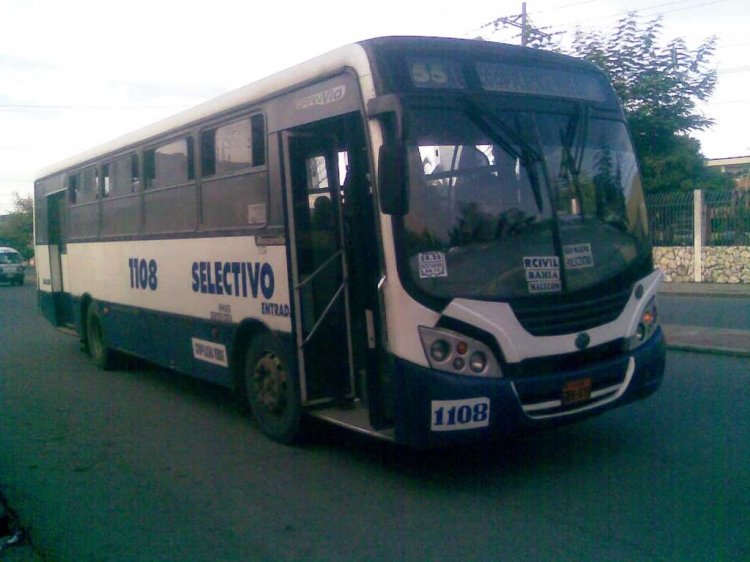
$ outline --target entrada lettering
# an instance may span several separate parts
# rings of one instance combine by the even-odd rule
[[[290,308],[288,304],[266,303],[262,303],[262,314],[265,315],[285,317],[290,317]]]
[[[247,262],[241,262],[201,261],[192,263],[192,290],[197,293],[235,296],[258,298],[258,289],[266,300],[272,299],[275,289],[275,283],[273,270],[269,263]]]

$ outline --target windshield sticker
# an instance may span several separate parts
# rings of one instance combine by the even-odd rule
[[[448,277],[445,255],[443,252],[423,252],[418,255],[420,279],[440,277]]]
[[[561,292],[562,288],[560,278],[560,263],[557,256],[540,256],[536,257],[524,257],[523,261],[529,293],[542,293]]]
[[[593,254],[590,243],[583,243],[581,244],[567,245],[563,247],[565,258],[565,265],[566,269],[577,269],[590,268],[594,266]]]

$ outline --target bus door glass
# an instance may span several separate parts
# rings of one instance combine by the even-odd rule
[[[57,325],[71,324],[69,307],[61,300],[61,294],[64,288],[63,279],[62,254],[66,253],[65,241],[66,237],[65,230],[66,192],[59,192],[47,196],[47,215],[51,290],[58,295],[53,297],[55,305],[55,313]]]
[[[353,397],[351,348],[341,207],[341,194],[338,170],[339,155],[332,140],[321,136],[288,132],[285,136],[288,177],[287,190],[287,211],[291,247],[295,310],[296,336],[303,403],[348,399]]]

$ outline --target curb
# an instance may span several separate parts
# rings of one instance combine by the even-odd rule
[[[702,353],[727,355],[739,357],[750,357],[750,331],[732,329],[674,325],[663,325],[663,329],[666,337],[667,348],[673,350],[688,351]]]
[[[750,284],[729,284],[707,283],[662,283],[658,291],[659,294],[664,295],[712,297],[746,298],[750,298]]]

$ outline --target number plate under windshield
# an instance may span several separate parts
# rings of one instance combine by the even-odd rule
[[[562,405],[569,405],[587,401],[591,396],[592,383],[590,378],[572,380],[565,383],[562,390]]]

